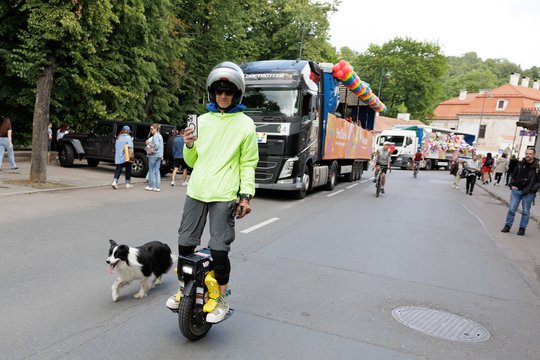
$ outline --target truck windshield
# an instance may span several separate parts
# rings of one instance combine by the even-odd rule
[[[298,89],[262,88],[247,88],[242,103],[247,107],[246,111],[254,111],[268,113],[274,113],[281,114],[288,117],[292,117],[298,115],[299,110],[298,99]]]
[[[382,145],[387,141],[391,143],[396,146],[403,146],[404,140],[404,136],[399,136],[385,135],[381,135],[379,139],[379,145]]]

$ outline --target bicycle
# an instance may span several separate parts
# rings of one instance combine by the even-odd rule
[[[418,161],[415,161],[413,166],[414,168],[413,173],[413,177],[416,178],[417,178],[419,170],[419,167],[420,165]]]
[[[178,278],[181,284],[181,291],[182,295],[180,301],[178,312],[179,327],[182,335],[191,341],[195,341],[199,340],[205,336],[214,324],[206,321],[206,317],[207,313],[203,312],[203,308],[205,301],[208,297],[208,290],[204,281],[206,276],[211,270],[211,264],[212,260],[210,250],[211,249],[205,248],[187,256],[179,256],[178,273]],[[234,310],[230,308],[223,321],[229,318]]]

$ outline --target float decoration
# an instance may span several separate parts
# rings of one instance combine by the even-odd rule
[[[362,100],[367,105],[377,112],[384,112],[386,109],[386,105],[380,101],[380,100],[372,91],[369,84],[361,80],[354,70],[354,69],[346,60],[342,60],[333,66],[333,74],[335,78],[342,82],[345,87],[350,90]]]

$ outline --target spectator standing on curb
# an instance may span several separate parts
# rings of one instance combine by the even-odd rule
[[[478,162],[474,157],[470,159],[465,163],[466,190],[466,194],[472,195],[477,177],[478,172],[479,172]]]
[[[148,184],[145,188],[145,190],[159,192],[160,190],[161,177],[160,173],[161,161],[163,157],[164,147],[163,138],[159,131],[159,124],[153,123],[150,127],[150,133],[153,135],[148,139],[146,141],[147,149],[152,149],[147,152],[148,156],[148,165],[149,169],[148,176]]]
[[[509,208],[504,226],[501,232],[507,233],[511,230],[515,215],[520,203],[522,203],[522,215],[517,235],[525,235],[525,230],[528,224],[530,214],[530,210],[536,193],[540,187],[540,168],[538,159],[535,157],[536,153],[534,148],[527,148],[524,159],[520,161],[514,170],[510,183],[511,189],[511,194]]]
[[[115,145],[115,161],[116,167],[113,181],[111,186],[115,189],[118,189],[118,182],[123,169],[125,166],[125,177],[126,181],[125,186],[127,190],[134,186],[130,183],[131,177],[131,169],[132,165],[130,161],[129,152],[126,154],[124,145],[128,145],[128,148],[132,150],[134,149],[133,141],[130,135],[130,128],[128,125],[124,125],[116,140]]]
[[[506,154],[502,154],[502,156],[497,159],[495,163],[495,180],[493,184],[495,186],[499,184],[501,180],[503,173],[507,172],[508,166],[508,161],[507,156]]]
[[[173,146],[174,168],[172,176],[171,186],[175,186],[175,180],[177,172],[180,170],[182,171],[182,186],[187,186],[187,166],[184,160],[183,152],[184,142],[184,129],[182,129],[179,136],[175,136],[173,140]]]
[[[515,169],[515,168],[519,161],[518,160],[516,156],[517,155],[512,155],[509,161],[508,168],[506,174],[506,181],[505,186],[509,186],[510,182],[510,179],[512,174]]]
[[[2,122],[0,125],[0,171],[3,162],[4,152],[7,151],[8,155],[8,161],[10,165],[11,170],[15,170],[18,169],[15,160],[13,144],[12,137],[12,127],[11,122],[9,117],[3,117]]]
[[[47,160],[48,164],[51,164],[51,157],[52,143],[53,135],[52,128],[52,124],[50,121],[48,124],[47,132],[48,136],[47,153]]]

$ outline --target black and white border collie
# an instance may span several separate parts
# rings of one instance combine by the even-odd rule
[[[130,247],[127,245],[120,245],[111,239],[110,244],[109,255],[106,261],[109,266],[109,273],[115,271],[118,275],[117,279],[112,286],[112,300],[116,302],[119,297],[119,289],[127,285],[134,280],[139,280],[140,284],[140,289],[134,296],[134,298],[140,299],[145,297],[150,289],[161,283],[162,275],[169,271],[175,258],[168,245],[157,241],[152,241],[138,247]],[[149,283],[150,277],[154,274],[154,279]]]

